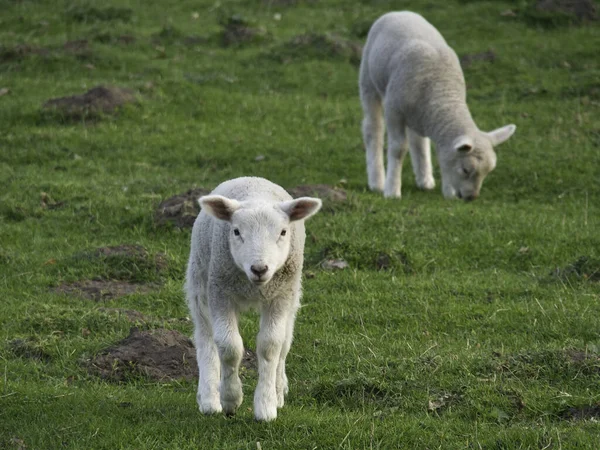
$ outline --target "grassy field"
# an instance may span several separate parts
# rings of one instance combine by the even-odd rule
[[[0,0],[0,449],[95,448],[215,449],[332,448],[598,448],[600,437],[600,30],[598,23],[535,9],[533,1],[471,1],[213,0],[90,2]],[[211,189],[223,180],[242,175],[264,176],[283,186],[324,183],[347,190],[347,201],[330,203],[308,223],[303,304],[288,362],[291,395],[275,423],[255,423],[251,410],[256,371],[244,370],[244,402],[236,417],[203,417],[197,409],[194,380],[156,381],[139,375],[116,383],[88,372],[90,358],[129,335],[131,321],[105,308],[137,310],[147,318],[136,325],[141,329],[167,328],[191,334],[182,288],[190,230],[156,224],[153,216],[160,201],[194,187]],[[426,16],[464,58],[471,112],[482,130],[515,122],[517,134],[498,149],[498,167],[485,181],[480,199],[472,203],[444,200],[439,187],[428,193],[417,191],[409,164],[404,165],[403,199],[391,202],[367,190],[358,93],[356,43],[363,43],[370,22],[392,9],[410,9]],[[41,108],[47,99],[83,93],[100,84],[130,88],[139,100],[114,114],[73,117]],[[98,302],[75,297],[60,287],[90,279],[135,282],[147,290]],[[137,244],[137,254],[100,257],[96,248]],[[242,319],[242,335],[251,350],[257,330],[256,315]],[[320,262],[336,257],[350,263],[346,270],[324,271]]]

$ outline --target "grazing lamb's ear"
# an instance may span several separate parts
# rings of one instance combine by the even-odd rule
[[[225,221],[230,221],[233,214],[241,205],[238,201],[218,195],[210,195],[201,197],[198,201],[203,211],[212,216]]]
[[[516,130],[516,126],[514,124],[510,124],[487,133],[487,134],[490,139],[493,146],[501,144],[507,140],[513,135]]]
[[[455,140],[453,146],[456,151],[468,153],[469,152],[473,149],[473,141],[469,136],[463,135],[465,136],[461,136]]]
[[[322,202],[319,198],[302,197],[297,199],[280,203],[279,206],[289,217],[290,221],[294,221],[306,219],[316,213],[322,207]]]

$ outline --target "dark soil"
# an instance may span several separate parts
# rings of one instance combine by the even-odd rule
[[[126,281],[106,280],[83,280],[75,282],[62,284],[52,290],[56,293],[64,294],[94,301],[105,301],[137,293],[149,293],[156,289],[157,286],[153,284],[137,284]]]
[[[130,322],[135,323],[144,323],[148,321],[148,319],[145,315],[138,311],[134,310],[125,309],[117,308],[101,308],[98,310],[107,314],[115,314],[120,317],[123,317]]]
[[[542,12],[559,13],[573,15],[580,20],[598,20],[597,8],[593,0],[538,0],[535,4],[535,9]]]
[[[31,342],[27,340],[21,339],[13,339],[8,344],[8,348],[11,353],[18,357],[23,358],[36,360],[46,362],[47,362],[52,358],[48,354]]]
[[[587,420],[594,419],[596,420],[600,418],[600,403],[591,406],[571,407],[562,412],[560,415],[561,418],[567,420]]]
[[[93,374],[111,381],[121,382],[141,376],[160,381],[179,379],[192,380],[197,377],[197,365],[194,346],[188,337],[175,330],[158,329],[147,331],[140,331],[136,328],[132,328],[128,337],[94,357],[88,364],[88,370]]]
[[[97,117],[103,114],[114,114],[124,105],[137,102],[135,96],[132,90],[111,86],[98,86],[93,88],[84,94],[57,98],[49,100],[43,105],[43,109],[55,112],[66,118],[77,120],[84,118]]]
[[[226,47],[259,42],[264,40],[270,36],[264,28],[250,26],[250,24],[242,18],[238,16],[232,16],[222,21],[223,29],[221,35],[221,44]]]
[[[295,198],[307,196],[313,196],[325,200],[336,202],[343,202],[347,200],[347,194],[345,190],[324,184],[317,184],[313,185],[300,185],[286,190]]]
[[[191,228],[196,218],[200,211],[200,207],[197,200],[202,196],[210,193],[210,191],[202,188],[193,188],[184,193],[176,195],[165,200],[159,204],[154,216],[155,223],[160,226],[171,224],[179,228]]]
[[[496,59],[496,53],[492,50],[488,50],[488,51],[480,53],[471,54],[467,54],[460,57],[460,62],[462,67],[465,68],[476,62],[494,62]]]
[[[151,257],[146,249],[142,245],[121,244],[123,245],[102,247],[95,250],[91,253],[94,257],[102,259],[117,258],[126,258],[145,261],[152,259],[152,266],[153,264],[158,272],[163,271],[167,269],[167,263],[166,256],[162,253],[158,253],[152,257]]]
[[[34,46],[26,44],[20,44],[12,47],[8,47],[0,46],[0,62],[6,62],[10,61],[21,60],[31,55],[45,56],[43,57],[49,56],[50,52],[48,49]]]
[[[286,43],[281,48],[275,56],[283,62],[288,62],[295,59],[306,58],[337,59],[345,60],[357,66],[360,62],[362,54],[362,43],[346,39],[338,35],[331,34],[306,33],[294,37]]]
[[[189,338],[175,330],[158,329],[146,331],[140,331],[136,328],[131,328],[129,336],[113,346],[103,351],[88,363],[88,369],[91,373],[111,381],[121,382],[133,377],[144,376],[154,380],[184,379],[189,380],[197,379],[197,363],[194,345]],[[257,370],[256,352],[245,348],[241,366],[248,370]]]
[[[592,282],[600,282],[600,260],[591,258],[586,256],[582,256],[576,260],[563,268],[557,268],[553,271],[553,275],[565,281],[574,280],[586,280]]]

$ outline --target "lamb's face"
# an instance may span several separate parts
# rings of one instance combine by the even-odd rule
[[[200,205],[205,213],[230,223],[228,238],[232,258],[237,267],[242,270],[250,281],[257,285],[263,285],[269,282],[277,271],[285,264],[288,259],[290,251],[292,234],[291,225],[294,221],[305,219],[317,212],[321,206],[321,200],[308,197],[304,197],[291,201],[275,203],[259,202],[241,202],[216,195],[211,195],[200,198]]]
[[[489,147],[484,149],[480,148],[474,149],[468,152],[454,151],[450,158],[440,159],[440,163],[442,175],[442,187],[443,193],[446,198],[453,198],[457,197],[466,201],[470,201],[476,199],[479,195],[484,178],[496,167],[496,155],[490,144]]]
[[[478,198],[484,178],[496,167],[497,158],[493,147],[505,141],[513,134],[516,128],[513,124],[488,133],[479,132],[472,136],[464,136],[457,138],[450,147],[442,150],[438,153],[442,176],[442,188],[445,198],[453,198],[457,197],[466,201],[471,201]]]
[[[283,266],[289,257],[291,232],[289,217],[278,208],[269,205],[264,207],[246,208],[241,208],[232,215],[229,233],[229,241],[231,254],[235,263],[246,275],[250,281],[258,285],[264,284],[271,280],[272,276]]]

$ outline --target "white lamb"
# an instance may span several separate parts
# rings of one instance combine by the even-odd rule
[[[435,185],[432,170],[429,137],[435,142],[442,176],[442,191],[446,198],[458,197],[467,200],[477,199],[484,178],[496,166],[496,156],[493,147],[506,141],[516,130],[516,125],[508,125],[490,132],[480,131],[472,118],[466,103],[466,91],[463,73],[457,56],[437,30],[420,15],[410,12],[390,12],[376,20],[369,32],[361,63],[359,84],[361,100],[364,112],[363,135],[366,148],[368,183],[371,190],[383,192],[385,197],[400,197],[402,161],[409,146],[417,185],[423,189],[433,189]],[[388,140],[387,173],[384,183],[383,140],[383,113],[385,117]]]
[[[201,412],[208,414],[222,412],[233,414],[243,401],[242,386],[238,373],[244,349],[238,326],[238,314],[252,306],[260,310],[260,330],[256,342],[259,376],[254,398],[254,414],[256,419],[266,421],[275,419],[288,391],[288,382],[285,372],[285,360],[291,345],[296,312],[300,305],[305,229],[303,220],[316,213],[321,206],[321,200],[308,197],[293,199],[283,188],[265,179],[253,177],[243,177],[221,183],[211,194],[198,199],[202,209],[194,224],[185,287],[187,300],[195,327],[194,335],[199,369],[199,379],[197,399]]]

